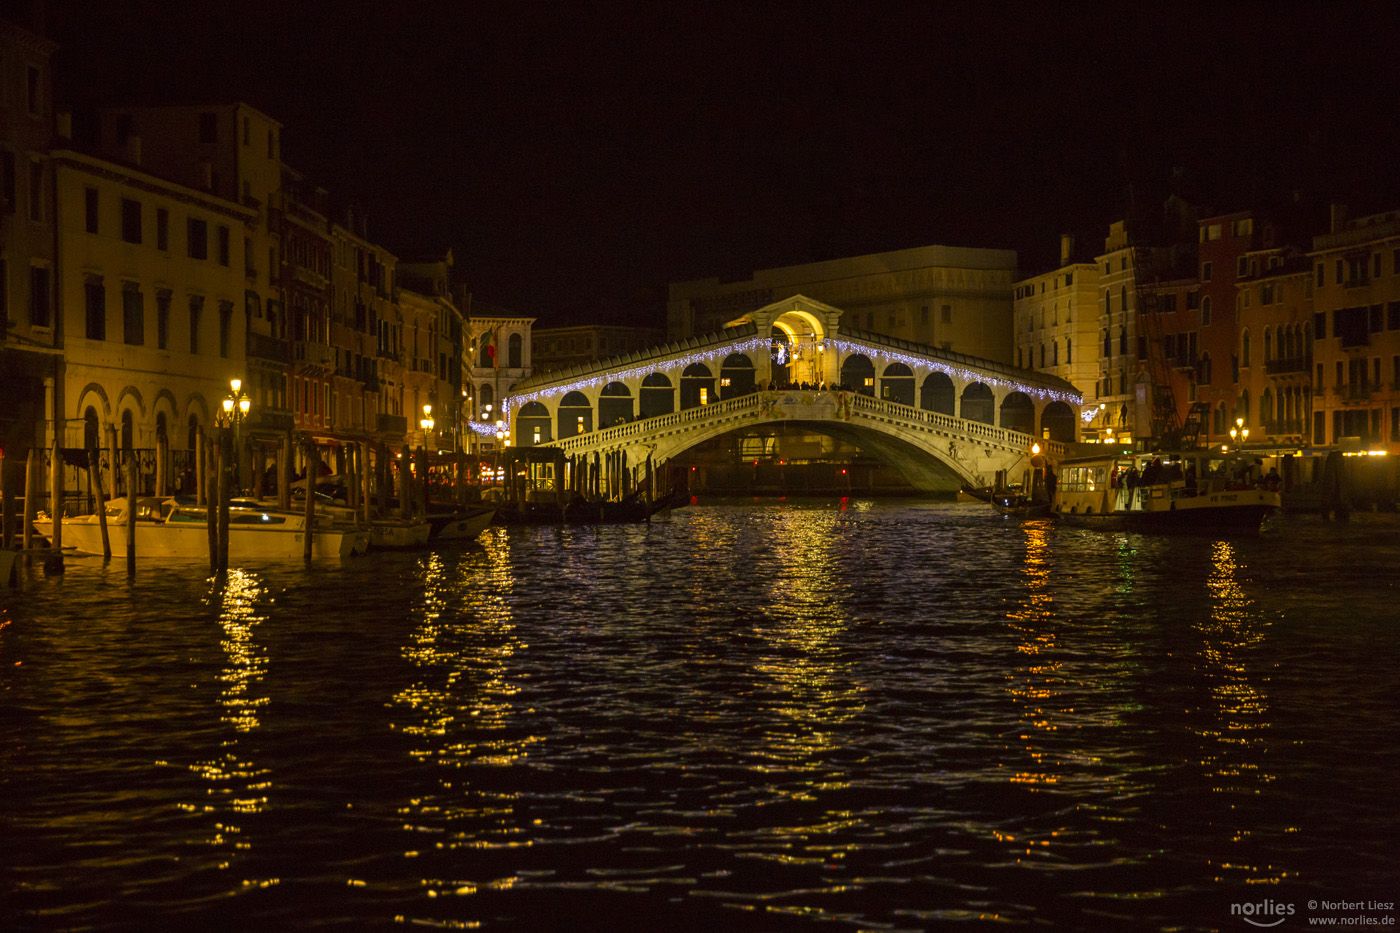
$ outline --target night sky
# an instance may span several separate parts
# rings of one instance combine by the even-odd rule
[[[106,104],[244,100],[284,123],[283,158],[337,197],[368,209],[371,239],[402,255],[450,245],[473,295],[552,325],[610,320],[661,323],[666,282],[929,244],[1016,248],[1026,275],[1055,265],[1060,232],[1075,232],[1086,257],[1133,200],[1151,213],[1172,188],[1221,212],[1290,202],[1314,208],[1342,198],[1359,213],[1400,207],[1400,15],[1395,4],[965,4],[705,3],[687,4],[252,2],[53,0],[47,14],[61,96],[79,113]]]

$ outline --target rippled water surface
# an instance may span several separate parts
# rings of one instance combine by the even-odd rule
[[[355,929],[415,926],[493,930],[791,929],[914,930],[1022,925],[1080,929],[1247,929],[1229,905],[1266,900],[1302,904],[1310,897],[1352,899],[1398,892],[1400,683],[1400,523],[1392,516],[1357,516],[1348,527],[1294,519],[1245,540],[1111,535],[1004,521],[980,505],[817,502],[696,506],[650,527],[490,530],[479,545],[302,567],[247,566],[216,583],[198,565],[126,575],[124,564],[72,559],[62,578],[26,570],[20,587],[0,595],[0,929]]]

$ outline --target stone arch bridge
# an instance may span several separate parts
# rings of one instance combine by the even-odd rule
[[[568,456],[627,465],[635,474],[650,459],[655,469],[695,446],[729,432],[772,423],[789,424],[849,441],[898,470],[917,491],[942,492],[989,484],[1000,469],[1015,474],[1029,465],[1032,444],[1039,443],[1052,457],[1064,454],[1063,444],[1076,440],[1082,396],[1071,384],[1055,377],[869,333],[838,329],[839,310],[799,295],[748,314],[718,333],[580,367],[538,375],[518,384],[504,404],[513,445],[558,447]],[[490,434],[496,427],[478,424],[477,429]]]

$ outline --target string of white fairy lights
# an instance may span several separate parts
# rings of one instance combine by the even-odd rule
[[[645,377],[663,369],[684,369],[696,364],[706,364],[735,354],[771,350],[771,339],[755,337],[740,342],[723,344],[685,355],[651,361],[644,365],[600,372],[563,384],[556,384],[540,390],[507,396],[500,404],[505,428],[509,427],[511,410],[542,399],[565,395],[571,392],[600,388],[610,383]],[[1058,401],[1076,405],[1082,402],[1081,394],[1033,385],[1007,377],[999,377],[983,371],[962,367],[948,361],[906,354],[892,349],[854,341],[830,339],[824,342],[839,352],[852,355],[859,354],[886,364],[897,362],[913,368],[930,369],[968,383],[977,382],[1025,394],[1044,401]],[[479,434],[491,435],[499,429],[496,423],[469,421],[467,427]]]

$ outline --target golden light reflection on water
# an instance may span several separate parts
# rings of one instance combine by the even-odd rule
[[[1264,639],[1268,625],[1244,588],[1249,576],[1232,543],[1218,540],[1212,547],[1210,574],[1207,583],[1211,607],[1210,616],[1194,625],[1201,638],[1196,667],[1202,683],[1209,684],[1209,704],[1203,705],[1189,729],[1200,738],[1199,764],[1213,792],[1227,796],[1250,797],[1263,794],[1276,777],[1264,767],[1271,710],[1264,690],[1269,675],[1251,669],[1251,657]],[[1276,884],[1291,876],[1288,870],[1272,864],[1260,864],[1250,854],[1252,829],[1242,822],[1223,827],[1229,842],[1239,848],[1239,855],[1213,860],[1217,881],[1253,884]]]
[[[442,769],[436,779],[437,789],[414,797],[399,809],[407,831],[423,836],[403,856],[415,859],[421,846],[442,849],[506,848],[531,844],[514,815],[516,793],[474,786],[465,769],[471,767],[509,768],[520,763],[542,738],[513,732],[530,721],[529,712],[517,709],[516,697],[521,690],[512,671],[515,656],[529,647],[518,638],[511,608],[517,586],[510,560],[509,542],[498,538],[487,538],[485,566],[460,560],[453,569],[436,553],[421,560],[423,591],[418,623],[402,652],[419,676],[395,694],[392,705],[407,715],[394,728],[420,740],[409,754],[420,763]],[[421,883],[430,896],[464,893],[459,882],[423,878]],[[459,830],[458,826],[495,826],[487,830]]]
[[[182,804],[184,810],[218,815],[211,836],[202,841],[208,845],[228,851],[219,868],[231,868],[235,856],[251,849],[241,818],[264,811],[272,785],[266,770],[244,756],[241,748],[242,738],[260,728],[262,711],[270,699],[259,690],[267,671],[267,648],[256,640],[257,626],[267,618],[260,609],[266,598],[266,587],[256,574],[230,569],[226,579],[217,583],[210,602],[218,606],[218,623],[222,629],[221,648],[225,656],[225,666],[220,673],[220,721],[232,729],[222,742],[219,758],[195,763],[189,767],[207,782],[207,802]],[[276,885],[276,879],[243,880],[244,887]]]
[[[1032,792],[1071,794],[1080,800],[1127,795],[1138,789],[1133,779],[1104,760],[1114,749],[1097,746],[1093,737],[1122,726],[1123,701],[1111,697],[1113,673],[1109,659],[1066,663],[1064,659],[1076,657],[1076,619],[1067,616],[1054,597],[1055,574],[1052,544],[1053,528],[1049,522],[1025,522],[1021,527],[1025,537],[1025,554],[1020,572],[1024,595],[1008,616],[1009,627],[1017,638],[1016,650],[1022,662],[1009,673],[1008,689],[1021,715],[1015,745],[1008,745],[1004,765],[1008,782]],[[1013,834],[992,828],[989,834],[1019,861],[1032,860],[1040,865],[1061,858],[1076,859],[1084,846],[1101,844],[1082,829],[1069,833],[1064,826],[1046,825]],[[1132,585],[1130,576],[1118,585]]]
[[[755,663],[755,670],[771,678],[778,696],[773,709],[789,723],[786,728],[769,730],[769,755],[784,767],[810,771],[823,766],[817,759],[839,744],[834,728],[852,719],[864,709],[863,686],[855,681],[851,663],[843,658],[842,643],[850,623],[843,595],[845,588],[834,543],[835,513],[802,510],[780,513],[773,529],[773,550],[767,566],[762,569],[768,584],[767,606],[773,620],[755,633],[768,644],[764,657]],[[822,788],[843,787],[846,783],[826,780]]]

